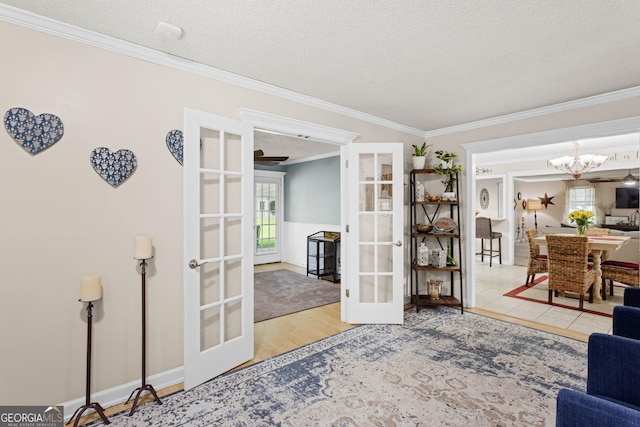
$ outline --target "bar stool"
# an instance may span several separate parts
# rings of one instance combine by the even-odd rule
[[[476,217],[476,238],[481,239],[481,251],[475,254],[477,255],[481,255],[481,261],[484,262],[484,255],[490,256],[489,257],[490,268],[492,265],[492,258],[498,256],[500,265],[502,263],[501,252],[501,242],[502,232],[493,232],[492,229],[491,219],[486,217]],[[493,239],[498,239],[498,250],[493,249]],[[484,240],[489,240],[489,249],[485,249]]]

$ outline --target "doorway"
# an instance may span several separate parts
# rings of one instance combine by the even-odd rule
[[[495,158],[503,157],[496,153],[517,149],[528,149],[549,154],[548,150],[543,150],[542,146],[549,146],[576,140],[580,140],[637,133],[640,126],[640,117],[591,124],[567,128],[470,143],[461,145],[466,152],[466,171],[478,171],[480,165],[477,160],[483,155],[490,155]],[[471,307],[476,307],[475,259],[475,218],[474,203],[468,203],[465,209],[465,221],[468,225],[469,230],[466,242],[466,267],[468,280],[466,284],[465,293],[470,296],[466,299]],[[505,193],[504,198],[508,201],[517,201],[517,196],[514,190],[514,178],[526,173],[511,170],[507,173],[503,189]],[[476,190],[476,173],[467,173],[465,182],[466,190],[466,200],[474,201],[478,196]],[[505,208],[505,222],[509,230],[515,230],[517,225],[513,209]],[[514,249],[512,244],[507,247],[507,259],[514,260]],[[550,174],[554,172],[545,167],[546,172],[537,170],[542,173]],[[507,202],[505,207],[512,206]],[[618,162],[625,159],[617,159]]]

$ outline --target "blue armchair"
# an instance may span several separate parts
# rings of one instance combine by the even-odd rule
[[[617,427],[633,426],[640,427],[640,341],[630,338],[598,333],[594,333],[589,337],[588,352],[588,368],[587,389],[586,393],[565,389],[560,391],[557,398],[556,427],[582,427],[586,426]]]
[[[628,287],[624,289],[623,305],[628,306],[636,307],[640,308],[640,288],[634,287]]]
[[[640,288],[629,287],[625,289],[624,296],[624,306],[618,306],[614,307],[613,316],[613,335],[621,336],[634,339],[640,340]]]

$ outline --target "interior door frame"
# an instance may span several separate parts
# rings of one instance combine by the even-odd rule
[[[289,135],[293,135],[297,136],[304,135],[305,139],[316,142],[321,142],[335,145],[342,147],[352,143],[355,139],[359,137],[358,133],[338,129],[277,115],[244,108],[240,108],[240,114],[243,120],[253,126],[255,130],[264,130]],[[341,194],[340,198],[342,207],[347,203],[347,184],[344,179],[343,173],[343,169],[341,166]],[[348,259],[347,251],[341,251],[340,266],[347,266]],[[341,281],[341,302],[345,295],[346,289],[345,284]],[[340,231],[345,232],[345,220],[341,217]],[[344,164],[345,159],[341,148],[340,161],[340,165]],[[344,322],[344,311],[341,316]]]
[[[465,150],[466,158],[465,165],[467,173],[465,178],[466,200],[473,201],[476,197],[476,180],[475,174],[468,171],[476,171],[476,154],[495,152],[515,148],[536,147],[575,140],[635,133],[640,130],[640,116],[630,118],[594,123],[572,127],[551,130],[467,143],[460,145]],[[466,203],[463,208],[466,227],[464,233],[465,257],[466,280],[465,287],[465,307],[475,307],[475,240],[475,215],[473,203]],[[513,174],[508,177],[505,189],[507,200],[512,200],[514,196]],[[513,209],[506,208],[509,229],[513,231],[515,224]],[[513,260],[513,247],[509,247],[510,255]]]

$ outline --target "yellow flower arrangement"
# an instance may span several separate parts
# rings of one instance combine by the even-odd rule
[[[592,220],[595,216],[594,212],[582,210],[577,210],[569,213],[568,218],[572,223],[576,223],[578,230],[578,235],[584,235],[586,230],[592,222]]]

